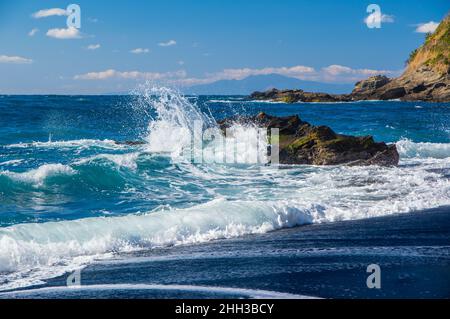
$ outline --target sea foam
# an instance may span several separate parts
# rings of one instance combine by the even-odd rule
[[[406,139],[402,139],[396,143],[397,148],[401,158],[431,158],[442,159],[450,157],[450,143],[438,143],[418,142],[414,142],[410,140]]]

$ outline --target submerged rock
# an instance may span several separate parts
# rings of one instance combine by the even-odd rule
[[[370,165],[393,166],[398,164],[399,160],[399,156],[395,144],[388,145],[383,142],[375,142],[372,136],[361,136],[361,137],[345,135],[335,133],[332,129],[326,126],[314,126],[302,120],[296,115],[284,117],[272,116],[262,112],[255,116],[226,119],[218,122],[219,125],[223,132],[237,122],[243,124],[254,124],[260,127],[264,127],[268,129],[275,128],[279,128],[279,160],[281,164],[338,165],[336,164],[357,165]]]
[[[119,145],[136,146],[143,145],[146,143],[143,141],[115,141],[115,144]]]

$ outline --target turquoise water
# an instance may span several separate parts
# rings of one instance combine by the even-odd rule
[[[151,90],[135,96],[0,96],[0,290],[16,289],[42,283],[78,268],[130,254],[134,256],[163,248],[170,254],[170,247],[193,247],[212,241],[266,233],[307,224],[332,223],[415,212],[450,205],[450,103],[382,102],[287,104],[246,101],[244,97],[230,96],[183,97],[169,90]],[[192,129],[191,121],[200,120],[207,127],[214,126],[214,120],[237,115],[254,115],[261,111],[275,115],[299,115],[303,120],[319,125],[328,125],[341,134],[373,135],[375,139],[397,144],[401,160],[398,168],[364,167],[321,167],[307,166],[275,167],[257,163],[249,164],[239,158],[235,164],[193,163],[182,152],[191,145],[187,136]],[[123,145],[116,141],[144,141],[142,145]],[[237,127],[237,133],[245,135],[253,128]],[[255,151],[250,147],[244,147],[243,153]],[[290,289],[291,293],[303,293]]]

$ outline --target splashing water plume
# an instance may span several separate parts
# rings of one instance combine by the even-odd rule
[[[144,138],[147,143],[146,150],[150,152],[170,154],[173,160],[187,160],[195,158],[195,162],[218,163],[267,163],[267,135],[261,133],[255,125],[242,125],[237,123],[230,128],[231,136],[224,137],[215,120],[212,116],[201,111],[197,105],[172,88],[150,86],[148,83],[139,87],[135,92],[138,97],[137,107],[147,113],[151,119],[148,128],[147,134]],[[203,154],[200,162],[197,154]]]

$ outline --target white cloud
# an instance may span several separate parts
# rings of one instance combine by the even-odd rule
[[[394,17],[393,15],[381,14],[377,12],[374,12],[370,14],[364,19],[364,23],[374,25],[374,24],[378,24],[379,22],[384,23],[393,23],[394,21]]]
[[[158,44],[158,45],[162,47],[166,47],[176,45],[177,42],[174,40],[170,40],[166,42],[162,42]]]
[[[330,65],[330,66],[322,68],[323,71],[327,74],[335,76],[339,75],[348,74],[361,75],[366,76],[370,76],[378,74],[384,74],[392,72],[390,71],[384,70],[362,69],[353,69],[349,67],[340,65]]]
[[[31,59],[26,58],[18,56],[12,56],[0,55],[0,63],[4,63],[21,64],[29,64],[33,62]]]
[[[116,71],[113,69],[109,69],[109,70],[98,72],[90,72],[85,74],[79,75],[77,75],[73,78],[76,80],[102,80],[112,78],[116,75],[117,71]]]
[[[99,44],[90,44],[92,45],[88,45],[87,48],[89,50],[96,50],[100,48],[102,46]]]
[[[78,75],[74,76],[74,79],[77,80],[102,80],[112,78],[115,76],[117,71],[116,71],[113,69],[109,69],[109,70],[98,72],[91,72],[80,75]]]
[[[330,66],[322,68],[322,70],[329,74],[333,75],[346,74],[352,73],[353,69],[350,68],[345,66],[337,65],[330,65]]]
[[[172,72],[158,73],[160,72],[152,72],[130,71],[125,71],[123,72],[112,69],[98,72],[91,72],[84,74],[74,76],[74,80],[95,80],[120,79],[132,79],[157,80],[161,80],[173,78],[180,79],[178,78],[183,78],[186,76],[186,72],[183,70]]]
[[[439,23],[432,21],[425,23],[418,24],[416,29],[415,32],[420,33],[433,33],[436,29],[438,27]]]
[[[308,79],[316,74],[314,68],[306,66],[298,65],[299,66],[287,67],[269,67],[257,69],[251,68],[229,69],[225,69],[222,71],[215,73],[208,74],[202,78],[188,78],[180,80],[180,84],[187,85],[206,84],[221,80],[241,80],[250,76],[262,75],[277,74],[300,79]]]
[[[317,79],[320,81],[329,82],[345,82],[349,83],[361,80],[371,76],[382,75],[397,76],[401,71],[382,70],[368,69],[354,69],[346,66],[338,65],[332,65],[322,68],[318,75]]]
[[[293,77],[302,77],[303,75],[312,73],[315,71],[314,68],[305,66],[298,65],[293,67],[269,67],[258,69],[245,68],[239,69],[226,69],[216,75],[223,79],[232,79],[239,80],[245,78],[249,76],[259,75],[278,74]]]
[[[287,67],[269,67],[257,69],[248,68],[234,69],[228,69],[215,73],[207,74],[203,77],[197,78],[183,78],[178,80],[176,84],[187,86],[212,83],[221,80],[241,80],[250,76],[276,74],[297,79],[322,82],[345,83],[353,83],[360,80],[374,75],[383,74],[392,76],[397,75],[397,72],[386,70],[362,69],[354,69],[346,66],[338,65],[331,65],[318,70],[307,66],[297,65],[299,66]]]
[[[182,66],[183,65],[186,63],[182,60],[179,60],[177,63]]]
[[[28,34],[28,36],[32,37],[33,36],[40,30],[36,28],[33,28]]]
[[[40,10],[32,14],[33,17],[36,18],[43,18],[51,16],[63,16],[67,15],[67,11],[65,9],[57,8],[49,8],[51,9],[46,9]]]
[[[81,38],[81,35],[78,29],[73,27],[69,27],[65,29],[59,29],[57,28],[48,30],[46,34],[47,36],[52,37],[58,39],[76,39]]]
[[[219,72],[206,74],[202,77],[188,77],[184,70],[163,73],[155,72],[129,71],[118,71],[113,69],[97,72],[93,72],[77,75],[73,78],[77,80],[105,80],[109,79],[136,80],[163,80],[170,84],[184,86],[188,86],[212,83],[221,80],[241,80],[250,76],[276,74],[303,80],[334,83],[354,83],[358,81],[374,75],[383,74],[391,76],[397,75],[397,72],[386,70],[362,69],[354,69],[348,66],[336,65],[332,65],[316,70],[312,67],[297,65],[298,66],[286,67],[246,68],[230,69],[225,69]]]
[[[130,53],[137,54],[143,54],[148,53],[151,51],[147,48],[138,48],[131,50]]]

